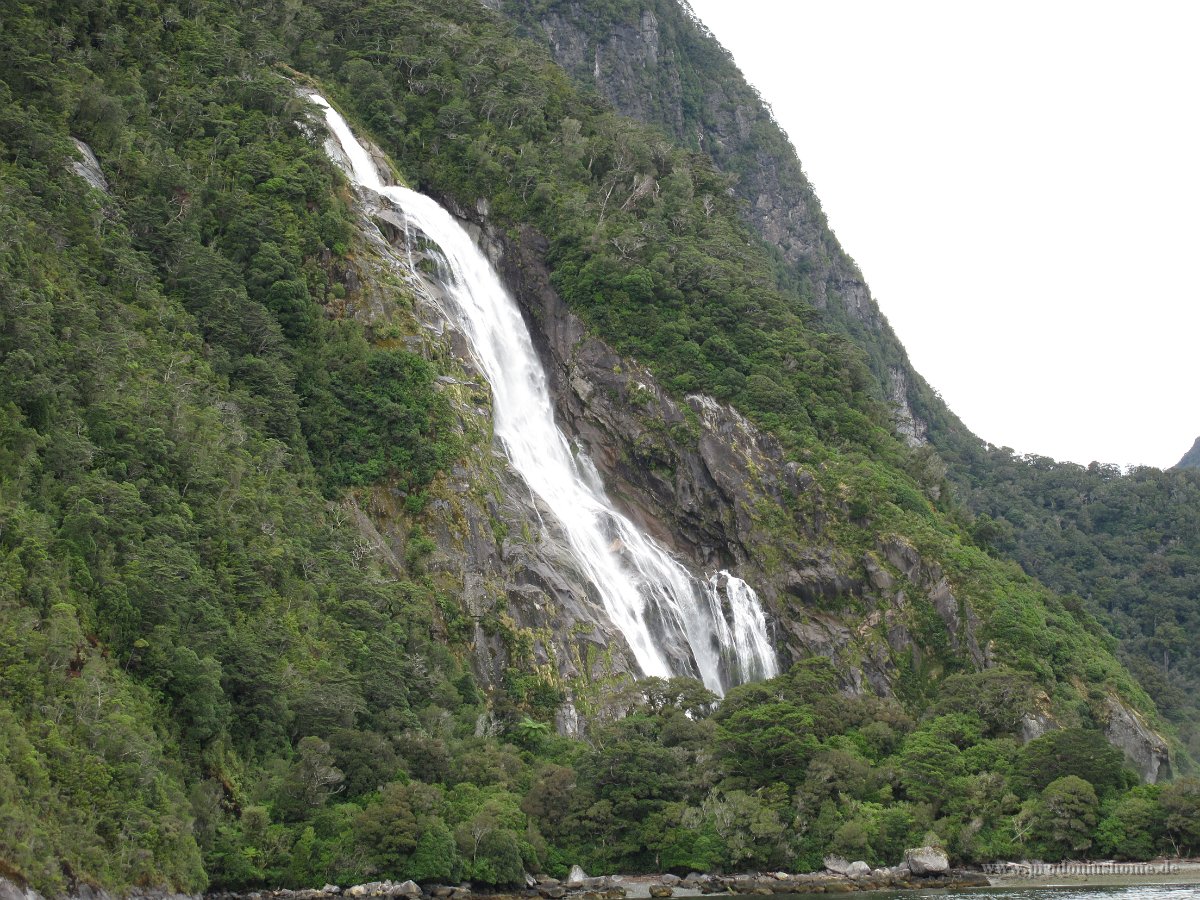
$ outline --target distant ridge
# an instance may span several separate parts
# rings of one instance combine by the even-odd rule
[[[1195,468],[1200,468],[1200,437],[1198,437],[1192,447],[1183,457],[1175,467],[1176,469]]]

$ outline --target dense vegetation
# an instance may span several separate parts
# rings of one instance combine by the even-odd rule
[[[882,862],[931,832],[963,861],[1003,854],[1198,848],[1196,784],[1138,788],[1097,732],[1092,705],[1114,691],[1150,709],[1113,659],[1095,623],[1010,567],[985,557],[922,494],[924,471],[891,435],[858,350],[818,327],[801,285],[789,287],[770,252],[740,227],[727,181],[704,156],[679,149],[578,92],[535,46],[519,41],[482,6],[396,0],[267,4],[65,1],[0,7],[0,865],[46,891],[90,881],[112,887],[343,883],[383,875],[510,885],[531,869],[810,866],[827,847]],[[419,184],[466,202],[487,196],[500,223],[534,222],[548,237],[557,287],[619,349],[652,365],[675,391],[706,390],[740,405],[846,495],[848,515],[832,525],[851,554],[865,551],[878,531],[901,531],[938,559],[979,610],[1003,668],[977,677],[946,647],[902,685],[903,702],[841,697],[827,667],[809,663],[770,683],[736,691],[717,710],[698,684],[646,682],[613,702],[629,715],[575,743],[548,734],[556,695],[514,683],[506,695],[484,696],[468,669],[457,598],[441,595],[420,564],[431,545],[415,527],[403,565],[378,561],[352,522],[353,488],[385,481],[418,518],[427,488],[471,442],[435,385],[435,365],[343,315],[356,236],[342,179],[297,121],[305,112],[277,62],[320,77]],[[1019,705],[1041,690],[1070,728],[1022,748],[1015,739]],[[102,159],[109,192],[94,191],[70,171],[75,134]]]
[[[1121,642],[1122,658],[1166,715],[1176,721],[1193,754],[1200,750],[1200,714],[1196,699],[1200,694],[1200,650],[1194,637],[1200,632],[1200,472],[1136,468],[1127,472],[1094,463],[1086,467],[1035,456],[1018,457],[1005,449],[989,448],[985,462],[972,467],[976,477],[959,489],[978,515],[972,529],[979,543],[1017,559],[1025,569],[1061,593],[1080,597]]]

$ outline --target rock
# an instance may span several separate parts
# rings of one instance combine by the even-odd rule
[[[678,876],[669,873],[661,876],[660,880],[663,884],[672,886],[680,884],[681,880]]]
[[[845,874],[853,878],[860,878],[870,876],[872,871],[870,865],[861,860],[850,863]]]
[[[668,898],[673,896],[673,889],[671,886],[658,884],[649,886],[649,894],[651,898]]]
[[[79,139],[72,137],[79,158],[68,163],[70,170],[90,184],[94,188],[103,192],[107,193],[109,187],[100,167],[99,163],[90,147]]]
[[[545,874],[538,874],[535,878],[536,884],[549,887],[554,887],[560,885],[560,881]]]
[[[339,886],[331,884],[325,884],[321,890],[322,894],[333,895],[337,895],[341,893],[341,889]]]
[[[412,880],[407,880],[393,888],[392,896],[419,897],[422,893],[422,888]]]
[[[41,895],[29,888],[19,886],[8,879],[0,877],[0,900],[43,900]]]
[[[1123,751],[1127,761],[1139,774],[1144,783],[1152,784],[1161,779],[1169,779],[1171,775],[1169,749],[1164,739],[1148,725],[1139,713],[1125,704],[1116,695],[1110,695],[1106,702],[1107,721],[1105,733],[1109,743]]]
[[[570,870],[566,882],[568,884],[577,883],[581,883],[589,877],[579,865],[573,865]]]
[[[825,869],[836,874],[847,875],[850,863],[845,859],[837,856],[827,856],[823,861]]]
[[[904,862],[912,874],[920,876],[946,873],[949,869],[949,860],[945,851],[935,847],[925,846],[925,847],[906,849]]]
[[[537,890],[540,896],[549,900],[561,900],[567,893],[566,889],[560,885],[556,884],[554,885],[540,885]]]
[[[991,882],[983,873],[964,870],[957,870],[951,873],[951,880],[947,887],[959,888],[982,887],[991,886]]]

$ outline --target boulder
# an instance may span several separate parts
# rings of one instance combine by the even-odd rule
[[[845,874],[853,878],[861,878],[870,876],[872,869],[865,861],[860,861],[850,863]]]
[[[929,846],[906,849],[904,862],[912,873],[917,876],[943,874],[949,870],[949,860],[945,851],[939,848]]]
[[[322,894],[333,895],[341,894],[341,889],[339,886],[331,884],[325,884],[321,890]]]
[[[669,873],[661,876],[660,880],[662,884],[673,886],[678,885],[681,881],[680,877]]]
[[[399,896],[413,898],[422,896],[422,889],[418,884],[411,880],[407,880],[394,887],[392,893],[393,898]]]
[[[589,877],[579,865],[573,865],[570,870],[567,878],[565,882],[569,884],[576,883],[581,883]]]
[[[670,898],[673,894],[673,886],[659,884],[649,886],[649,894],[651,898]]]
[[[850,863],[845,858],[834,856],[826,856],[823,861],[825,869],[836,874],[847,875]]]

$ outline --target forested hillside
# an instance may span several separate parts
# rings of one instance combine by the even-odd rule
[[[792,144],[727,53],[684,4],[669,0],[592,3],[579,0],[512,1],[501,6],[525,33],[545,42],[555,57],[580,83],[592,87],[626,114],[656,126],[681,145],[705,152],[733,181],[743,219],[773,248],[780,283],[792,286],[819,311],[822,326],[846,335],[862,351],[874,377],[864,391],[891,409],[898,432],[915,444],[929,444],[907,464],[927,492],[939,497],[941,474],[955,487],[944,503],[966,522],[981,546],[1019,562],[1025,570],[1060,592],[1075,596],[1121,640],[1121,655],[1162,710],[1179,725],[1192,752],[1200,752],[1196,641],[1200,602],[1200,538],[1195,478],[1142,466],[1127,474],[1110,465],[1079,466],[990,447],[971,433],[916,372],[871,296],[862,276],[830,230]],[[1175,469],[1200,466],[1200,441]],[[791,135],[802,153],[803,134]]]
[[[1116,743],[1141,740],[1158,773],[1157,710],[1114,657],[1112,640],[1081,607],[979,549],[945,499],[940,471],[893,434],[892,410],[871,376],[873,361],[823,321],[812,290],[743,225],[728,173],[578,89],[544,52],[483,6],[419,0],[174,4],[143,0],[0,4],[0,873],[43,890],[306,886],[388,877],[511,886],[533,871],[811,867],[830,849],[885,864],[903,847],[938,839],[961,862],[1013,855],[1123,854],[1200,850],[1200,792],[1192,780],[1142,786]],[[446,386],[459,361],[430,351],[400,324],[364,325],[357,311],[381,295],[394,311],[412,311],[412,282],[379,275],[351,189],[328,158],[296,79],[319,83],[417,186],[487,213],[500,233],[536,228],[556,290],[595,333],[679,395],[702,391],[743,411],[813,488],[807,506],[762,506],[755,527],[790,535],[802,516],[844,591],[780,601],[780,633],[810,613],[840,629],[886,634],[893,618],[915,633],[888,661],[892,682],[851,692],[855,647],[838,659],[798,659],[781,677],[715,697],[690,680],[605,683],[607,705],[579,741],[553,733],[567,684],[539,662],[501,604],[479,617],[431,566],[440,548],[425,530],[457,465],[493,456],[483,397],[462,413]],[[405,540],[381,551],[364,506],[383,492]],[[494,637],[517,661],[498,683],[482,678],[479,648]],[[94,150],[100,172],[88,168],[75,138]],[[942,611],[920,589],[934,581]],[[492,540],[514,542],[497,520]],[[698,440],[686,426],[671,441]]]

